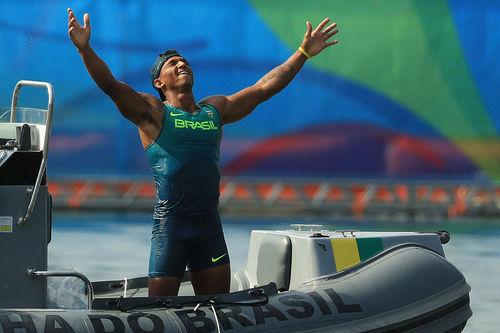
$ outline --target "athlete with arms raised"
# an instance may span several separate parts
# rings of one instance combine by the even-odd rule
[[[283,89],[295,76],[309,58],[318,54],[328,47],[336,44],[337,40],[328,41],[338,32],[335,22],[329,25],[329,18],[324,19],[313,31],[311,23],[306,22],[307,28],[300,47],[282,64],[272,70],[251,86],[229,96],[220,95],[207,97],[196,103],[192,90],[194,78],[189,62],[175,50],[169,50],[158,56],[151,70],[151,80],[161,99],[147,93],[139,93],[126,84],[115,79],[108,67],[97,55],[90,46],[91,27],[89,14],[85,14],[83,28],[78,22],[72,10],[68,8],[68,34],[77,49],[92,79],[113,101],[122,115],[137,126],[142,144],[149,160],[157,189],[157,199],[153,216],[154,220],[149,267],[149,296],[168,296],[177,294],[186,266],[190,268],[192,285],[196,294],[229,293],[230,283],[230,271],[229,258],[218,212],[219,186],[219,147],[223,125],[240,120],[252,112],[257,106]]]

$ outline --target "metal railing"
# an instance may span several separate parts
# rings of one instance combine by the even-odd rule
[[[21,89],[24,86],[47,88],[48,97],[47,114],[45,128],[44,144],[42,149],[43,155],[34,187],[28,187],[27,194],[30,200],[28,206],[24,215],[18,218],[17,223],[21,226],[27,223],[33,211],[38,193],[45,171],[47,163],[50,134],[52,122],[52,117],[54,102],[53,86],[49,83],[45,82],[22,80],[17,83],[13,92],[11,107],[11,115],[10,122],[16,122],[17,103]]]
[[[58,271],[38,271],[32,267],[27,270],[27,275],[33,278],[40,277],[74,277],[79,279],[83,281],[87,289],[88,297],[88,309],[91,310],[92,308],[92,304],[94,297],[94,292],[92,284],[90,280],[83,274],[78,272],[72,271],[64,271],[66,272]]]

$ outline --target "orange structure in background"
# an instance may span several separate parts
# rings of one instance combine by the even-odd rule
[[[291,180],[249,179],[223,179],[221,184],[220,209],[236,212],[243,209],[247,212],[254,209],[256,214],[270,212],[274,209],[278,209],[282,212],[288,209],[295,214],[299,211],[310,214],[318,213],[325,214],[331,213],[361,218],[382,213],[395,213],[406,214],[410,217],[417,213],[428,214],[436,214],[449,217],[472,216],[500,216],[500,186],[491,185],[421,184],[398,182],[391,183],[367,182],[356,180]],[[153,182],[145,180],[55,180],[48,183],[49,191],[53,196],[54,209],[92,209],[109,210],[117,209],[140,210],[152,210],[156,191]]]

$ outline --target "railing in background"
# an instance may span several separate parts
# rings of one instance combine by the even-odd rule
[[[454,184],[450,183],[392,182],[352,180],[333,180],[325,181],[305,179],[300,180],[240,179],[225,178],[221,183],[220,207],[222,212],[245,215],[251,214],[292,215],[304,214],[317,215],[367,217],[380,215],[387,216],[397,215],[411,219],[419,215],[431,215],[448,217],[473,216],[500,216],[500,185]],[[54,209],[123,210],[152,210],[155,194],[155,188],[153,182],[146,180],[56,180],[49,183],[49,190],[53,197]]]

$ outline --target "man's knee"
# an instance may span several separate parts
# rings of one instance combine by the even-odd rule
[[[228,293],[230,289],[231,272],[229,263],[191,272],[193,288],[197,295],[210,294]]]
[[[148,279],[148,293],[150,297],[155,296],[176,296],[180,287],[181,279],[174,277],[156,277]]]

